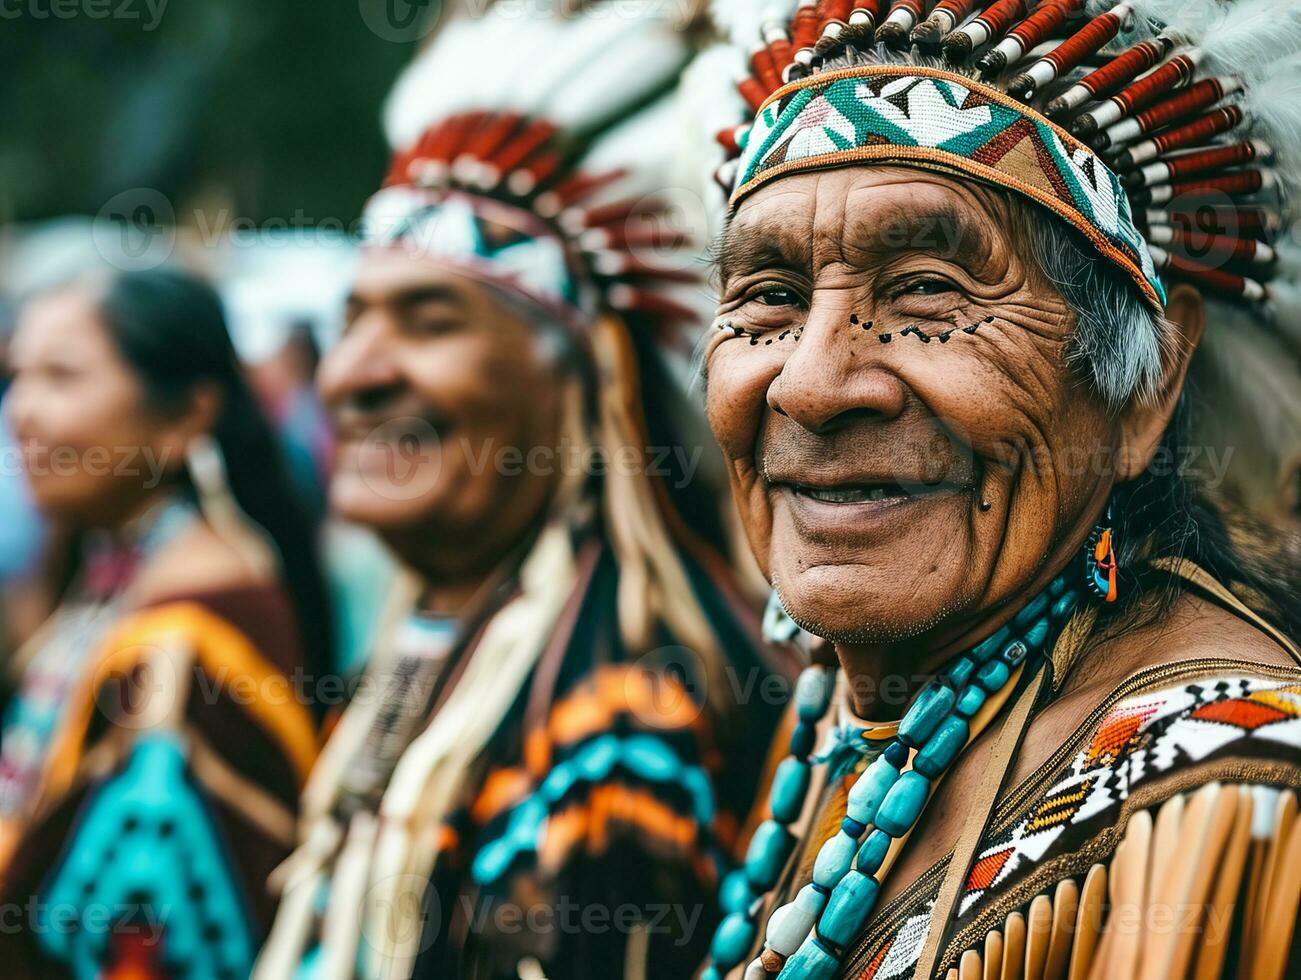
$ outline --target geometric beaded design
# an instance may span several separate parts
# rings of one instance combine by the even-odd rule
[[[1144,238],[1136,226],[1126,190],[1117,175],[1088,147],[1040,114],[1004,94],[956,73],[899,65],[829,71],[783,87],[766,102],[745,139],[731,202],[733,206],[757,187],[785,173],[874,161],[912,163],[947,170],[1016,192],[1055,212],[1089,238],[1102,254],[1123,269],[1158,310],[1164,306],[1165,294]]]
[[[1254,677],[1233,676],[1206,679],[1132,696],[1109,709],[1088,740],[1039,797],[1029,803],[1002,830],[996,828],[982,843],[961,895],[956,929],[971,921],[990,902],[1049,862],[1074,852],[1116,822],[1121,804],[1138,788],[1151,780],[1176,774],[1182,768],[1217,761],[1272,760],[1301,770],[1301,684]],[[929,893],[916,897],[914,909],[897,932],[881,942],[861,976],[873,980],[910,976],[923,946],[935,895]]]

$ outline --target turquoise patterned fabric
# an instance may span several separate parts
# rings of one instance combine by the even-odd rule
[[[1165,305],[1165,293],[1144,240],[1134,221],[1128,197],[1118,176],[1090,149],[1039,114],[996,91],[963,76],[908,66],[874,67],[827,73],[784,88],[762,108],[742,142],[742,154],[731,201],[734,207],[751,192],[781,174],[870,162],[913,163],[954,171],[1017,192],[1046,207],[1084,233],[1105,256],[1120,265],[1158,308]]]

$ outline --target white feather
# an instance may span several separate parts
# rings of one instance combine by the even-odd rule
[[[1282,181],[1285,193],[1285,204],[1295,208],[1301,196],[1301,55],[1293,55],[1272,66],[1268,72],[1244,93],[1242,100],[1251,121],[1253,135],[1266,141],[1275,152],[1274,168]]]
[[[619,106],[635,103],[649,92],[669,85],[680,72],[689,54],[686,37],[667,23],[642,23],[599,51],[559,86],[548,99],[547,116],[563,125],[583,127],[616,111]]]
[[[1133,0],[1134,15],[1130,22],[1137,28],[1146,22],[1161,26],[1161,30],[1182,40],[1194,42],[1201,39],[1208,30],[1223,18],[1223,5],[1217,0]],[[1145,36],[1151,36],[1145,31],[1140,31]]]
[[[669,82],[686,56],[687,37],[673,21],[673,5],[648,1],[633,10],[627,2],[587,5],[581,17],[552,10],[555,16],[538,15],[537,4],[494,4],[476,16],[454,15],[399,78],[385,106],[385,130],[394,148],[411,144],[436,120],[465,110],[505,110],[546,117],[562,125],[583,125],[639,97],[643,92]]]
[[[1201,74],[1213,72],[1238,74],[1248,78],[1262,78],[1278,60],[1301,52],[1301,5],[1292,0],[1244,0],[1226,7],[1221,20],[1206,33],[1199,46],[1208,58]]]
[[[713,141],[714,134],[727,127],[733,127],[749,121],[752,114],[736,88],[737,80],[744,76],[745,69],[743,57],[735,47],[727,44],[717,44],[698,54],[684,72],[680,86],[680,98],[693,123]]]
[[[710,224],[708,237],[712,240],[721,230],[721,224],[726,212],[726,198],[715,179],[715,174],[724,161],[725,153],[715,138],[719,131],[748,123],[753,114],[736,89],[736,80],[745,73],[741,52],[729,44],[718,44],[699,54],[684,73],[678,94],[685,120],[678,142],[678,152],[674,172],[675,179],[694,190],[703,205]]]
[[[711,19],[739,49],[748,51],[763,40],[763,27],[774,22],[787,27],[798,6],[798,0],[714,0],[710,5]]]
[[[1301,284],[1294,280],[1275,278],[1268,285],[1269,298],[1268,309],[1272,324],[1297,347],[1301,351]]]

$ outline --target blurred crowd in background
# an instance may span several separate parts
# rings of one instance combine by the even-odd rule
[[[409,59],[422,31],[371,31],[355,5],[328,8],[219,1],[201,4],[114,4],[104,9],[32,4],[6,11],[0,36],[0,90],[6,106],[0,153],[0,350],[6,349],[23,298],[89,270],[149,268],[166,261],[190,267],[211,280],[221,296],[229,328],[252,387],[275,428],[302,507],[324,526],[324,484],[331,438],[312,385],[316,360],[338,334],[361,207],[388,161],[376,109],[400,67]],[[0,421],[0,576],[7,647],[41,616],[39,598],[31,594],[47,539],[47,525],[29,496],[12,431]],[[372,605],[384,584],[360,555],[370,539],[331,526],[326,537],[343,545],[352,560],[338,563],[340,664],[356,666]],[[376,570],[383,567],[381,550],[372,549]]]

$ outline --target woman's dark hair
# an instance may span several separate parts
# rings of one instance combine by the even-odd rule
[[[174,268],[117,272],[107,282],[98,305],[114,345],[143,385],[148,401],[156,410],[167,412],[184,403],[198,385],[214,385],[221,398],[220,414],[211,434],[224,457],[230,491],[245,514],[268,534],[278,553],[303,648],[304,667],[309,677],[320,678],[333,664],[332,619],[319,554],[317,532],[288,475],[275,434],[246,381],[228,331],[220,299],[212,287],[194,275]],[[194,492],[186,474],[187,490]]]

